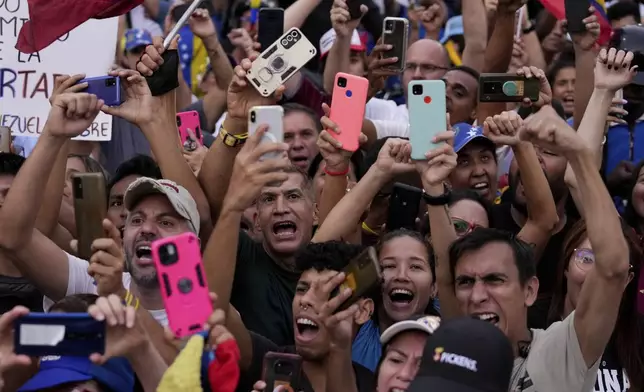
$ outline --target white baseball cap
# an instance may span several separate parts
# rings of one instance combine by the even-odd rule
[[[149,177],[142,177],[132,182],[124,194],[124,202],[125,208],[129,211],[140,201],[145,197],[155,194],[161,194],[167,197],[175,210],[180,216],[186,219],[196,234],[198,234],[200,229],[200,218],[196,203],[194,199],[186,189],[172,181],[164,179],[157,180]]]
[[[418,331],[427,333],[428,335],[432,335],[436,329],[440,326],[441,319],[436,316],[413,316],[410,319],[397,322],[392,325],[383,332],[380,337],[380,341],[383,346],[389,343],[395,337],[401,333],[409,331]]]
[[[337,37],[336,30],[330,29],[321,37],[320,42],[320,58],[325,57],[328,53],[333,45]],[[366,52],[366,47],[360,37],[359,33],[354,29],[351,39],[350,48],[353,52],[354,51]]]

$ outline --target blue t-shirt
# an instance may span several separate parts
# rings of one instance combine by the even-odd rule
[[[382,354],[382,347],[380,341],[380,332],[379,328],[373,320],[368,320],[360,329],[352,344],[352,361],[361,365],[374,372],[376,369]]]

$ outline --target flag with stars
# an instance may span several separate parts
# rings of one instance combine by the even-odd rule
[[[493,144],[483,133],[483,127],[479,126],[474,126],[470,124],[464,123],[459,123],[452,126],[455,132],[454,141],[454,149],[457,153],[464,147],[474,139],[481,138]]]
[[[29,11],[29,20],[21,27],[16,46],[16,49],[24,53],[33,53],[45,49],[57,39],[92,18],[103,19],[121,15],[127,13],[135,7],[143,3],[143,0],[27,0]]]
[[[203,95],[199,89],[200,82],[209,64],[209,60],[206,48],[201,40],[193,34],[188,24],[179,30],[179,38],[178,52],[181,70],[183,78],[196,96]]]

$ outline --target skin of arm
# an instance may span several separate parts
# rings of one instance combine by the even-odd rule
[[[594,83],[594,70],[597,54],[592,50],[584,50],[575,45],[575,67],[576,73],[574,97],[574,109],[573,114],[574,128],[578,130],[588,106],[590,98],[593,93]],[[601,124],[605,126],[605,117]]]
[[[332,93],[334,87],[335,77],[338,72],[348,72],[350,64],[350,50],[351,36],[348,37],[337,35],[336,39],[327,55],[328,56],[325,67],[323,77],[324,88],[327,93]]]
[[[581,139],[576,153],[569,154],[568,159],[578,181],[581,200],[587,211],[594,211],[586,217],[586,226],[589,239],[592,245],[595,258],[594,268],[589,271],[581,291],[575,313],[574,325],[584,359],[589,367],[600,358],[613,332],[618,315],[622,295],[628,281],[629,269],[629,250],[622,232],[620,221],[609,193],[603,183],[591,151]]]
[[[524,187],[528,214],[528,218],[518,235],[520,239],[534,246],[535,256],[535,260],[540,260],[539,256],[549,241],[552,232],[556,226],[559,219],[555,203],[546,178],[540,164],[533,145],[528,142],[519,142],[513,149],[514,154],[521,173],[521,177]]]
[[[217,37],[213,36],[202,40],[207,51],[218,88],[219,89],[212,89],[203,97],[203,106],[207,121],[207,125],[206,129],[211,130],[215,127],[217,121],[226,109],[226,90],[232,78],[233,73],[233,69],[228,58]]]
[[[463,25],[465,40],[467,44],[464,49],[462,59],[464,64],[480,72],[485,61],[485,52],[487,45],[488,32],[487,19],[479,17],[486,12],[483,1],[464,1],[462,4],[462,9]]]
[[[318,206],[318,225],[321,226],[334,208],[341,200],[345,196],[348,182],[347,181],[347,176],[340,175],[336,176],[327,175],[325,177],[324,185]],[[339,172],[343,172],[343,170],[336,170]]]
[[[320,4],[321,0],[298,0],[293,3],[285,10],[284,15],[284,31],[288,31],[290,29],[294,27],[300,28],[304,23],[314,9]]]
[[[144,391],[156,391],[159,383],[168,366],[166,362],[154,346],[149,340],[146,340],[142,347],[140,347],[133,351],[127,358],[143,387]]]
[[[144,0],[143,5],[151,20],[152,19],[156,19],[158,16],[160,7],[159,2],[159,0]]]
[[[179,69],[178,74],[179,87],[176,90],[176,110],[179,111],[188,106],[192,103],[192,92],[190,88],[186,82],[183,76],[181,69]]]
[[[361,132],[366,135],[367,139],[366,144],[361,148],[368,150],[374,144],[377,139],[377,131],[374,124],[371,120],[365,119],[364,118],[362,127]]]
[[[44,202],[41,207],[37,217],[35,227],[45,235],[51,237],[58,225],[58,219],[62,200],[68,151],[69,142],[67,140],[63,145],[57,156],[45,189],[45,193]]]
[[[350,347],[340,348],[342,347],[330,347],[328,358],[325,360],[327,373],[326,380],[326,392],[358,392],[358,390],[352,363]]]

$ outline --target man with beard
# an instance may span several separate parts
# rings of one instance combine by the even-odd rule
[[[564,180],[567,164],[566,158],[554,152],[535,146],[539,161],[546,177],[556,205],[559,217],[559,221],[552,235],[537,264],[537,276],[539,280],[539,293],[534,305],[529,308],[528,315],[528,325],[532,328],[547,328],[547,313],[550,303],[550,299],[556,283],[552,272],[555,268],[560,258],[564,239],[568,230],[574,222],[577,215],[574,205],[568,196],[568,189]],[[513,159],[510,166],[509,181],[509,187],[505,194],[501,203],[493,206],[490,220],[494,228],[500,229],[518,234],[528,218],[525,193],[516,159]]]

